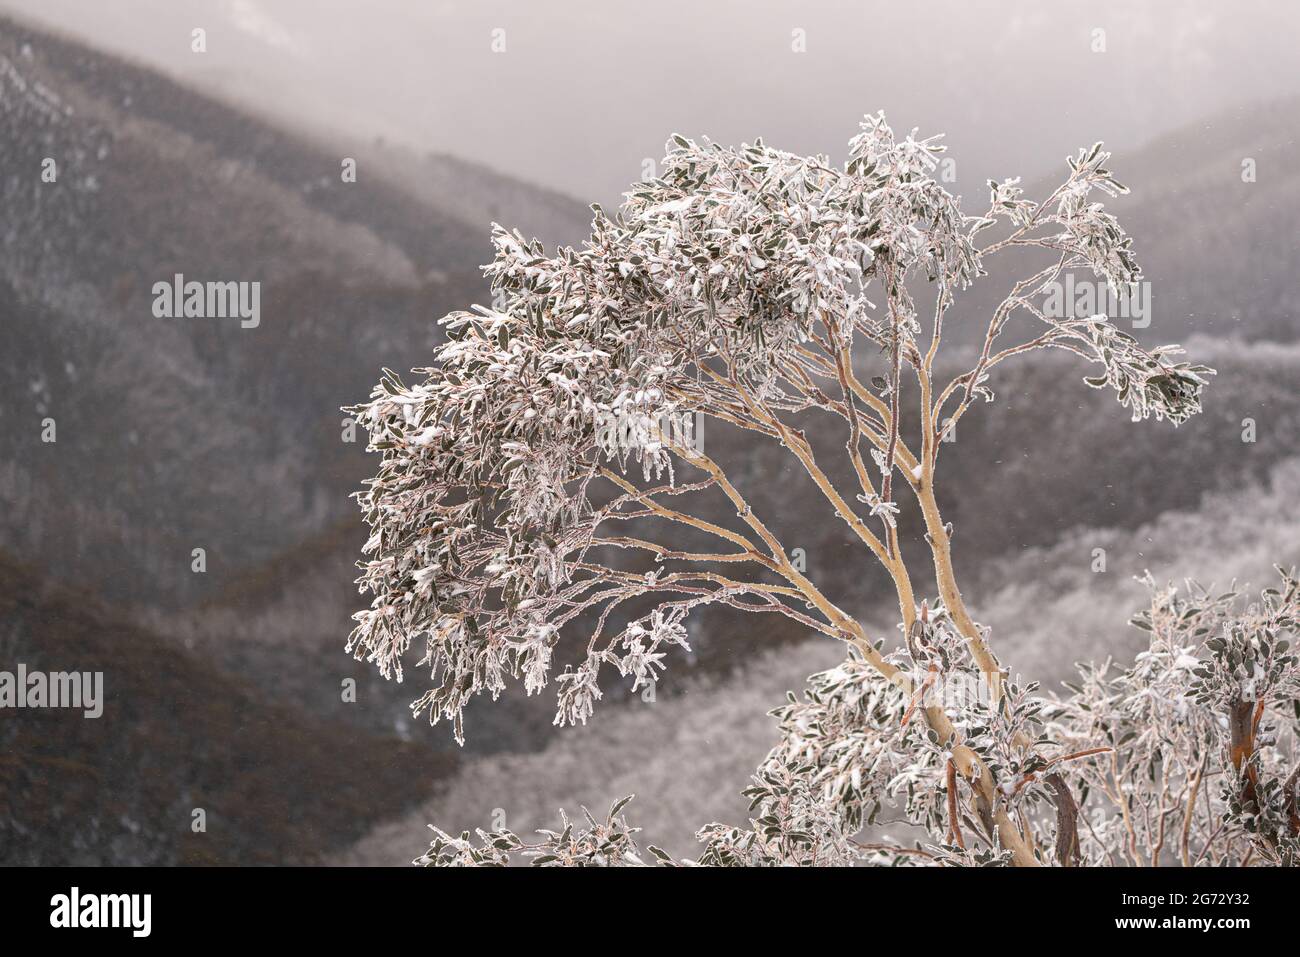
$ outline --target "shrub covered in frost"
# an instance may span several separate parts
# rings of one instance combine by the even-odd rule
[[[864,119],[843,166],[754,144],[732,149],[673,136],[659,177],[634,185],[617,215],[596,208],[589,241],[548,254],[540,243],[496,227],[490,277],[496,306],[446,316],[447,343],[410,384],[389,370],[357,415],[382,463],[358,499],[371,529],[359,584],[373,599],[357,620],[348,648],[399,681],[413,641],[432,680],[413,708],[463,734],[464,705],[519,680],[529,695],[555,689],[557,725],[587,722],[612,674],[639,690],[657,682],[670,648],[687,646],[686,617],[703,604],[783,616],[848,645],[849,660],[812,681],[806,697],[776,711],[783,737],[748,789],[755,816],[748,829],[710,825],[701,832],[704,864],[820,864],[879,857],[958,863],[1092,862],[1115,825],[1135,815],[1128,785],[1115,784],[1119,811],[1094,812],[1092,778],[1120,758],[1120,742],[1083,729],[1084,695],[1059,703],[1008,677],[959,592],[936,490],[943,442],[977,399],[991,401],[995,367],[1033,349],[1064,349],[1097,366],[1087,385],[1112,390],[1134,418],[1181,422],[1196,412],[1211,369],[1179,361],[1177,346],[1147,349],[1104,316],[1053,318],[1041,306],[1048,289],[1068,270],[1087,270],[1121,294],[1141,278],[1128,237],[1097,197],[1122,194],[1099,143],[1070,158],[1066,180],[1041,202],[1027,199],[1015,179],[989,183],[988,207],[972,216],[933,177],[940,138],[897,137],[879,114]],[[779,444],[815,483],[830,519],[844,523],[895,588],[904,648],[894,654],[819,589],[685,424],[706,418]],[[620,808],[528,843],[507,831],[437,837],[424,863],[501,863],[518,851],[546,864],[641,863]],[[1234,740],[1231,765],[1242,786],[1222,797],[1224,827],[1251,830],[1261,859],[1289,855],[1284,819],[1296,782],[1275,780],[1264,708]],[[954,299],[1006,251],[1032,264],[983,324],[982,348],[967,370],[944,382],[934,366]],[[1244,719],[1220,676],[1243,664],[1257,633],[1248,616],[1197,668],[1189,708],[1230,710],[1229,729]],[[895,516],[912,500],[924,519],[937,596],[922,600],[909,575]],[[882,807],[898,808],[933,838],[925,847],[885,849],[856,839]],[[818,416],[818,438],[838,428],[855,487],[832,483],[807,430]],[[1294,660],[1271,638],[1253,689],[1272,696],[1293,681]],[[562,632],[586,636],[579,657],[560,661]],[[705,520],[699,504],[727,501],[735,521]]]

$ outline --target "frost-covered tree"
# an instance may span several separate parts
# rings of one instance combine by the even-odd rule
[[[601,679],[616,671],[636,690],[657,681],[670,648],[687,645],[686,616],[707,603],[787,618],[848,645],[844,666],[813,679],[806,699],[777,711],[784,739],[755,777],[750,828],[705,827],[701,863],[836,863],[879,855],[960,863],[1096,860],[1080,821],[1110,835],[1113,824],[1081,814],[1080,767],[1100,775],[1120,744],[1075,715],[1086,695],[1058,704],[1010,681],[959,591],[937,492],[943,438],[989,389],[996,366],[1032,349],[1064,348],[1098,367],[1087,384],[1113,390],[1132,416],[1181,422],[1198,411],[1209,369],[1179,361],[1177,346],[1146,349],[1103,315],[1054,319],[1041,308],[1046,291],[1068,270],[1088,270],[1120,294],[1141,278],[1128,237],[1095,196],[1121,194],[1099,143],[1069,159],[1069,177],[1043,201],[1025,199],[1017,180],[989,183],[989,208],[972,216],[933,178],[939,138],[896,137],[880,115],[866,117],[842,167],[756,143],[732,149],[673,136],[659,178],[635,184],[618,215],[595,210],[590,240],[548,255],[540,243],[496,227],[490,277],[497,305],[443,318],[448,341],[410,386],[388,369],[368,403],[352,409],[383,462],[358,499],[372,531],[359,584],[374,600],[358,615],[348,649],[400,680],[410,643],[421,641],[432,684],[412,708],[451,722],[461,742],[465,703],[521,679],[528,694],[556,688],[556,724],[586,723],[601,696]],[[823,594],[688,426],[704,417],[781,445],[823,496],[827,519],[844,523],[896,590],[903,646],[896,652]],[[569,822],[531,846],[509,832],[437,837],[425,863],[502,863],[515,850],[557,864],[641,862],[620,808],[576,831]],[[991,257],[1040,258],[981,322],[982,343],[967,372],[940,382],[935,364],[956,295],[982,276]],[[881,850],[855,837],[884,803],[898,803],[932,838],[924,848]],[[906,565],[895,516],[906,506],[922,511],[938,595],[918,597]],[[853,487],[833,482],[809,435],[815,418],[820,435],[839,429]],[[1295,779],[1240,792],[1237,813],[1276,823],[1262,809],[1294,798]],[[1223,707],[1231,693],[1205,677],[1187,707]],[[559,663],[561,633],[585,636],[576,658]],[[1233,767],[1248,778],[1260,746],[1258,733]],[[1107,695],[1108,682],[1142,680],[1089,675],[1088,694]],[[1294,679],[1294,661],[1273,645],[1268,661]],[[719,521],[708,499],[726,502],[736,518]],[[1256,641],[1254,626],[1242,625],[1241,642]]]

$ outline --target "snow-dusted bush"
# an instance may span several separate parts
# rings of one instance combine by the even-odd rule
[[[1264,591],[1259,601],[1243,609],[1235,587],[1217,595],[1190,581],[1182,593],[1147,580],[1153,600],[1131,623],[1151,633],[1150,647],[1127,669],[1117,672],[1111,662],[1084,668],[1071,697],[1047,705],[1046,735],[1064,747],[1105,748],[1103,760],[1074,764],[1068,771],[1083,798],[1095,795],[1078,836],[1087,863],[1158,865],[1164,863],[1238,865],[1256,861],[1293,866],[1300,863],[1300,815],[1297,811],[1296,721],[1300,718],[1300,667],[1290,645],[1300,616],[1300,586],[1293,573],[1280,570],[1281,585]]]
[[[868,116],[843,168],[756,144],[733,149],[673,137],[659,178],[635,185],[614,217],[596,207],[590,241],[548,256],[539,243],[497,228],[491,277],[498,305],[444,318],[449,340],[412,386],[388,370],[367,404],[354,408],[383,464],[358,498],[372,530],[360,585],[374,596],[350,638],[350,650],[399,680],[410,643],[421,639],[432,685],[413,708],[450,721],[462,741],[464,705],[520,679],[529,694],[557,685],[557,725],[588,721],[610,668],[638,690],[656,683],[669,648],[687,645],[686,617],[705,603],[783,616],[850,645],[843,668],[814,678],[807,701],[778,711],[785,739],[760,770],[750,792],[757,815],[750,829],[705,828],[702,861],[710,863],[839,863],[879,851],[854,844],[855,831],[885,802],[898,801],[935,839],[908,859],[1030,865],[1046,858],[1037,805],[1055,807],[1056,857],[1069,864],[1081,855],[1073,768],[1112,759],[1114,743],[1067,750],[1041,732],[1052,703],[1007,677],[958,590],[935,488],[942,441],[977,398],[993,400],[988,384],[996,365],[1034,348],[1064,348],[1100,366],[1088,385],[1112,389],[1134,417],[1180,422],[1197,412],[1209,369],[1176,360],[1176,346],[1147,350],[1102,315],[1057,320],[1039,308],[1046,290],[1067,270],[1088,269],[1120,293],[1140,278],[1127,236],[1093,194],[1120,194],[1099,144],[1069,159],[1069,178],[1041,203],[1027,200],[1015,180],[990,183],[990,207],[973,217],[929,175],[942,148],[935,139],[896,138],[881,116]],[[816,587],[721,466],[672,424],[704,417],[768,438],[785,448],[894,584],[907,651],[893,654]],[[498,863],[518,849],[552,864],[639,860],[618,809],[580,831],[569,825],[528,847],[510,832],[439,837],[424,859],[432,863]],[[971,368],[947,382],[935,381],[934,364],[954,296],[982,275],[988,258],[1009,250],[1044,256],[1047,264],[1017,282],[986,323],[982,349]],[[903,484],[922,511],[939,595],[917,601],[895,523]],[[804,425],[818,413],[840,426],[857,488],[837,488],[820,464]],[[730,502],[737,520],[721,525],[691,511],[710,494]],[[576,661],[555,662],[560,634],[581,630],[588,640]],[[1022,316],[1036,332],[1005,333]]]
[[[1012,850],[1001,847],[998,833],[957,801],[961,788],[952,754],[914,714],[924,705],[946,709],[957,734],[1001,782],[996,799],[1022,827],[1037,863],[1080,865],[1300,864],[1295,721],[1300,715],[1300,667],[1288,641],[1300,615],[1300,585],[1292,573],[1282,573],[1281,583],[1247,606],[1235,588],[1215,595],[1192,581],[1181,592],[1146,579],[1152,603],[1130,623],[1150,633],[1150,645],[1128,669],[1086,664],[1068,697],[1038,695],[1035,685],[1006,684],[996,706],[949,620],[928,618],[907,648],[885,658],[908,673],[934,676],[923,697],[906,694],[853,651],[842,665],[811,677],[805,695],[772,712],[779,722],[780,738],[745,789],[753,816],[745,828],[710,823],[697,833],[704,849],[693,859],[678,862],[652,844],[644,856],[633,839],[637,830],[619,815],[631,797],[617,801],[602,824],[584,810],[589,827],[576,831],[561,813],[563,831],[541,831],[529,844],[509,830],[438,835],[418,863],[436,865],[506,864],[514,853],[540,864],[640,865],[649,861],[711,865],[829,865],[853,863],[980,865],[1015,863]],[[909,846],[857,838],[885,806],[932,837]]]

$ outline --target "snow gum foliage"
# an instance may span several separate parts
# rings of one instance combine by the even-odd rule
[[[1116,670],[1111,662],[1085,667],[1071,697],[1051,704],[1049,729],[1054,738],[1074,746],[1107,746],[1115,751],[1103,761],[1078,765],[1069,771],[1084,796],[1093,795],[1090,825],[1082,831],[1083,850],[1097,863],[1237,865],[1248,862],[1294,865],[1300,860],[1300,817],[1297,813],[1296,731],[1300,716],[1300,664],[1291,647],[1300,613],[1300,587],[1293,572],[1279,571],[1282,581],[1244,609],[1235,586],[1217,595],[1191,581],[1182,592],[1147,581],[1152,595],[1151,605],[1131,622],[1152,634],[1150,646],[1129,669]]]
[[[1099,144],[1070,158],[1067,180],[1042,202],[1026,200],[1016,179],[989,183],[988,209],[972,216],[931,175],[944,148],[937,137],[899,136],[877,115],[865,117],[842,165],[753,143],[735,148],[673,136],[658,178],[635,184],[613,216],[596,206],[589,240],[556,250],[496,226],[488,275],[496,304],[443,317],[447,341],[409,384],[389,369],[366,403],[351,408],[381,463],[356,498],[371,530],[358,583],[371,604],[357,613],[348,651],[400,681],[413,642],[431,682],[412,709],[449,723],[461,743],[465,704],[520,680],[528,694],[555,691],[557,724],[586,723],[615,672],[637,691],[657,681],[670,648],[687,646],[686,618],[708,603],[783,615],[857,649],[842,670],[813,680],[809,700],[779,713],[783,733],[800,743],[772,756],[754,782],[754,828],[709,830],[702,860],[712,863],[837,863],[860,856],[851,835],[891,800],[944,839],[924,857],[971,863],[1028,862],[1032,850],[994,791],[1012,781],[1017,800],[1056,795],[1062,778],[1040,782],[1033,736],[1041,715],[1033,687],[998,682],[997,694],[952,712],[919,701],[963,669],[989,683],[998,670],[952,579],[948,537],[932,489],[942,433],[978,398],[993,400],[987,381],[998,363],[1035,348],[1064,348],[1101,367],[1087,384],[1112,389],[1134,417],[1182,421],[1197,412],[1210,369],[1178,361],[1175,345],[1148,351],[1104,316],[1059,319],[1046,316],[1038,301],[1064,270],[1085,269],[1122,291],[1140,279],[1130,240],[1096,197],[1122,194]],[[787,448],[895,582],[910,657],[893,659],[804,575],[720,467],[672,425],[705,417],[773,439]],[[1017,284],[988,321],[978,363],[941,389],[933,386],[933,361],[953,297],[985,274],[984,261],[1010,247],[1051,260]],[[900,488],[910,488],[924,511],[941,599],[932,608],[914,603],[894,519]],[[630,859],[631,833],[614,816],[579,835],[566,825],[535,857],[611,863]],[[858,486],[848,501],[828,479],[795,416],[814,411],[842,421]],[[525,846],[508,834],[489,834],[482,848],[442,834],[426,863],[490,863]],[[908,449],[900,398],[905,373],[921,384],[920,450]],[[705,492],[728,498],[739,522],[721,526],[677,505]],[[578,659],[558,662],[559,636],[576,629],[590,636]],[[999,349],[1013,316],[1039,330]],[[682,535],[721,541],[724,551],[686,552]],[[649,571],[613,560],[614,548],[636,553]],[[665,524],[680,534],[651,541],[642,532]],[[857,370],[869,361],[885,367],[864,385]]]
[[[1150,633],[1150,645],[1128,669],[1086,664],[1064,698],[1009,684],[996,707],[969,694],[979,687],[978,673],[941,609],[926,630],[926,643],[944,644],[952,654],[928,700],[952,711],[966,743],[980,753],[1003,782],[997,799],[1030,823],[1043,863],[1079,865],[1254,864],[1294,865],[1300,861],[1300,817],[1297,813],[1296,729],[1300,716],[1300,661],[1289,647],[1300,613],[1300,581],[1287,572],[1249,606],[1235,588],[1217,595],[1190,581],[1183,592],[1148,581],[1152,604],[1130,622]],[[964,815],[951,827],[947,767],[951,755],[919,721],[908,721],[909,697],[853,652],[838,668],[811,676],[804,694],[773,711],[781,737],[744,790],[754,816],[746,828],[713,823],[698,830],[703,849],[695,859],[675,861],[657,847],[649,849],[657,863],[726,866],[843,865],[858,862],[898,865],[1004,865],[1011,856],[980,823]],[[646,863],[631,838],[635,831],[619,815],[630,799],[625,797],[596,832],[545,832],[530,846],[508,832],[438,837],[419,864],[507,864],[515,851],[552,863],[640,866]],[[876,824],[883,811],[893,827],[923,836],[908,844],[857,840],[864,825]],[[931,667],[902,650],[890,658],[919,675]],[[1245,704],[1249,724],[1239,729],[1234,718]]]
[[[560,811],[561,831],[544,830],[538,832],[539,840],[530,844],[508,829],[489,832],[477,830],[477,844],[466,831],[456,838],[432,826],[435,836],[427,853],[413,863],[424,866],[460,867],[503,866],[509,863],[512,853],[527,858],[533,866],[641,866],[645,864],[632,837],[638,829],[629,827],[619,813],[631,799],[629,795],[614,804],[603,823],[599,822],[584,808],[585,827],[575,828],[564,812]],[[661,850],[650,847],[655,858],[666,864],[671,859]]]

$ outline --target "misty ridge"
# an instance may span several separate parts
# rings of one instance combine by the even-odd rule
[[[844,653],[794,624],[712,607],[689,619],[690,651],[674,651],[653,707],[618,680],[604,684],[606,722],[558,732],[549,703],[515,689],[467,708],[468,745],[409,716],[416,680],[399,687],[345,654],[364,534],[352,496],[376,467],[343,407],[365,400],[381,370],[425,367],[444,337],[437,317],[493,298],[484,276],[492,221],[558,246],[589,235],[591,192],[609,193],[610,177],[538,168],[550,189],[485,150],[484,163],[366,132],[339,146],[338,125],[319,115],[286,121],[303,89],[291,87],[277,111],[250,105],[247,77],[178,77],[176,61],[145,67],[111,43],[0,16],[0,145],[5,237],[0,265],[0,410],[7,446],[0,465],[0,669],[104,672],[103,717],[91,723],[53,713],[5,715],[0,724],[0,839],[6,863],[409,863],[429,824],[470,829],[507,794],[516,832],[554,825],[554,808],[604,807],[632,791],[661,798],[639,812],[648,836],[674,854],[688,853],[695,823],[745,817],[738,790],[775,739],[766,710]],[[1071,678],[1074,661],[1132,660],[1145,637],[1124,624],[1144,600],[1134,576],[1270,585],[1273,566],[1299,563],[1300,331],[1293,289],[1300,176],[1287,161],[1300,120],[1298,90],[1277,85],[1198,109],[1178,100],[1181,125],[1150,136],[1130,117],[1112,164],[1132,194],[1109,202],[1133,237],[1145,278],[1134,303],[1081,302],[1082,274],[1059,289],[1062,315],[1098,307],[1147,347],[1176,341],[1216,371],[1201,414],[1175,429],[1132,423],[1111,397],[1082,387],[1080,368],[1050,354],[1001,370],[996,400],[962,421],[942,454],[956,481],[943,493],[956,564],[980,620],[993,623],[1006,661],[1047,685]],[[898,643],[887,582],[859,559],[853,538],[814,507],[809,479],[771,444],[710,421],[701,440],[829,597]],[[944,375],[961,373],[1019,260],[1014,256],[957,299]],[[1045,195],[1060,160],[1020,169],[1013,146],[966,143],[950,123],[949,149],[998,178],[1021,175],[1028,195]],[[630,185],[678,124],[655,109],[618,142],[638,144],[616,179]],[[1096,139],[1084,121],[1053,118],[1063,155]],[[219,844],[190,829],[190,809],[203,806],[227,831]],[[890,116],[929,135],[946,124],[920,106]],[[959,165],[956,191],[980,206],[988,188]],[[836,124],[881,105],[855,89],[852,110],[823,107]],[[898,537],[916,545],[927,533],[917,516],[901,516]],[[843,437],[809,427],[810,443],[829,455]],[[1194,58],[1215,58],[1215,35],[1195,32]],[[732,528],[734,508],[702,505],[707,520]],[[840,130],[812,149],[842,159]],[[40,182],[46,158],[59,157],[55,182]],[[1236,51],[1241,38],[1228,29],[1217,41]],[[914,576],[933,574],[913,548]]]

